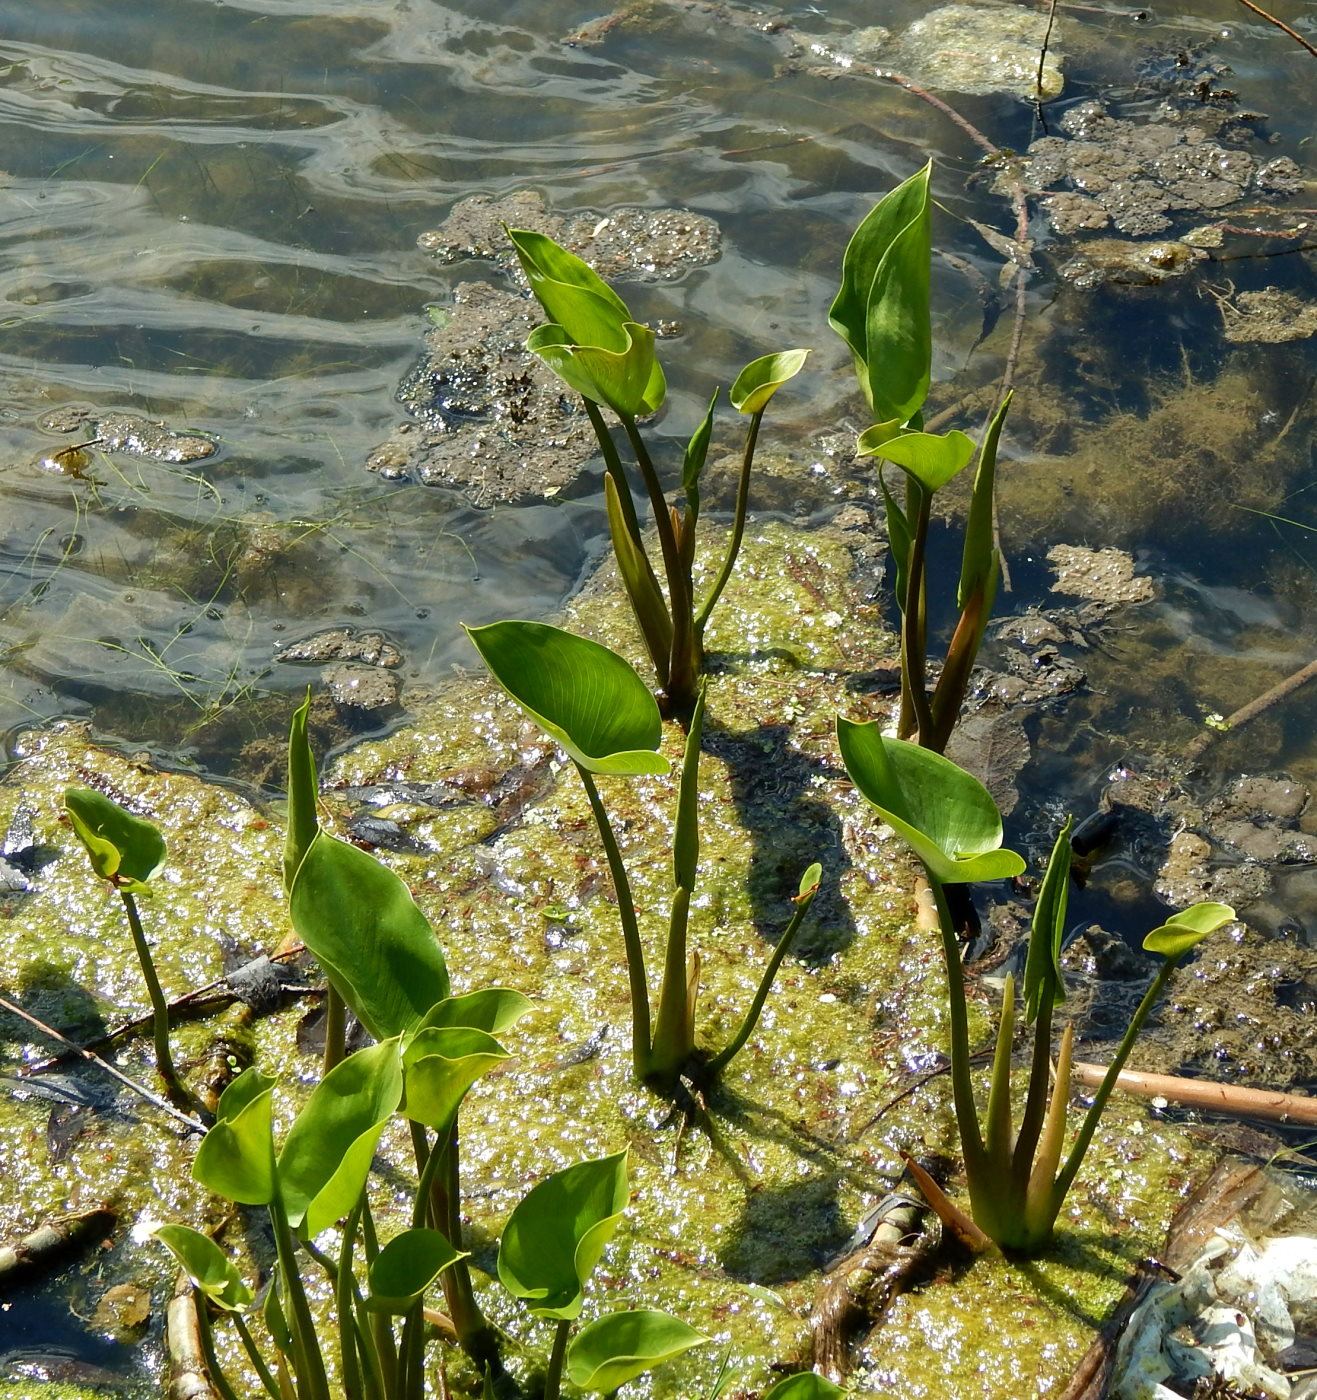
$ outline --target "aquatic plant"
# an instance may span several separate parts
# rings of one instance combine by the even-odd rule
[[[136,903],[137,894],[150,895],[150,882],[164,864],[167,850],[164,838],[155,824],[130,812],[96,790],[71,788],[64,795],[65,816],[88,856],[94,873],[113,886],[123,905],[152,1010],[153,1038],[157,1068],[170,1100],[186,1112],[200,1107],[178,1072],[172,1056],[169,1035],[169,1009],[154,964]]]
[[[790,350],[759,357],[741,371],[728,393],[734,409],[748,418],[731,533],[713,584],[698,604],[693,583],[701,479],[709,447],[718,392],[685,449],[680,486],[685,503],[671,506],[637,421],[661,408],[667,388],[652,329],[637,323],[621,298],[584,262],[545,235],[522,229],[507,229],[522,267],[549,323],[533,330],[526,346],[582,397],[605,463],[605,495],[611,537],[620,576],[652,662],[668,712],[683,717],[693,709],[703,664],[703,639],[708,620],[733,571],[744,532],[752,467],[762,418],[772,396],[803,367],[808,350]],[[645,547],[628,473],[601,411],[606,406],[620,421],[647,496],[660,549],[666,596]]]
[[[838,716],[838,740],[847,771],[863,796],[910,846],[922,864],[936,904],[947,983],[953,1099],[972,1209],[968,1217],[914,1160],[906,1165],[944,1224],[975,1251],[995,1247],[1029,1255],[1049,1244],[1060,1208],[1077,1175],[1116,1080],[1148,1016],[1176,966],[1204,937],[1236,918],[1233,908],[1204,901],[1174,915],[1144,938],[1143,948],[1164,958],[1129,1025],[1067,1155],[1064,1142],[1074,1027],[1064,1027],[1057,1056],[1054,1088],[1049,1092],[1054,1009],[1066,994],[1059,963],[1070,875],[1070,821],[1058,833],[1035,908],[1023,982],[1024,1017],[1036,1028],[1025,1105],[1018,1133],[1012,1130],[1010,1089],[1017,1000],[1014,977],[1007,976],[985,1111],[980,1118],[970,1075],[971,1050],[962,963],[946,886],[1022,874],[1026,864],[1017,853],[1004,849],[1001,816],[984,785],[945,757],[904,739],[884,739],[876,722],[857,724]]]
[[[858,227],[844,254],[841,286],[829,312],[829,322],[850,347],[859,384],[875,420],[858,438],[857,453],[897,465],[905,476],[904,504],[899,503],[880,473],[901,623],[901,702],[897,734],[941,753],[957,722],[1000,579],[1001,568],[993,529],[996,456],[1010,395],[996,409],[983,434],[965,528],[957,593],[958,618],[938,679],[930,694],[928,658],[928,539],[933,494],[967,467],[977,452],[973,440],[958,429],[941,435],[924,431],[921,411],[931,380],[930,266],[931,265],[931,162],[884,197]]]
[[[695,1016],[700,970],[699,954],[687,951],[687,926],[699,861],[699,764],[705,701],[704,684],[698,689],[686,736],[675,801],[672,855],[673,891],[658,1008],[652,1022],[644,952],[626,867],[594,775],[626,777],[667,775],[671,764],[658,750],[663,726],[655,698],[630,665],[610,649],[547,624],[509,620],[466,630],[489,670],[522,710],[568,753],[583,783],[613,879],[626,959],[632,1008],[632,1062],[637,1077],[670,1091],[684,1074],[705,1083],[723,1070],[750,1037],[777,971],[818,888],[822,867],[811,864],[801,880],[791,921],[776,946],[740,1028],[724,1048],[712,1056],[700,1056],[695,1046]]]

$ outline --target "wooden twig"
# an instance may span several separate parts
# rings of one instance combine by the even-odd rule
[[[1265,1119],[1269,1121],[1317,1126],[1317,1097],[1246,1088],[1209,1081],[1125,1070],[1118,1074],[1117,1088],[1142,1097],[1160,1097],[1184,1106],[1235,1116]],[[1077,1063],[1073,1065],[1073,1076],[1088,1087],[1097,1087],[1102,1081],[1107,1069],[1095,1064]]]
[[[1042,95],[1045,64],[1057,10],[1057,0],[1051,0],[1044,37],[1040,50],[1035,85],[1035,108],[1038,119],[1045,133],[1047,129],[1042,110],[1043,100]]]
[[[0,1289],[21,1276],[51,1268],[58,1263],[70,1252],[107,1234],[115,1222],[115,1213],[106,1206],[49,1221],[12,1245],[0,1247]]]
[[[180,1271],[174,1295],[168,1305],[166,1316],[166,1334],[170,1375],[167,1400],[221,1400],[210,1378],[201,1331],[196,1292],[186,1274]]]
[[[185,1126],[191,1131],[206,1133],[206,1125],[199,1120],[182,1112],[164,1098],[155,1094],[94,1053],[77,1045],[59,1032],[18,1006],[0,996],[0,1007],[25,1021],[87,1061],[96,1065],[138,1095]]]
[[[1206,728],[1187,744],[1184,750],[1184,757],[1191,762],[1197,761],[1207,749],[1227,734],[1253,719],[1317,676],[1317,660],[1314,660],[1228,716],[1218,728]]]
[[[1302,37],[1286,24],[1260,7],[1251,0],[1239,0],[1245,7],[1265,20],[1280,29],[1304,48],[1311,54],[1317,57],[1317,47]]]

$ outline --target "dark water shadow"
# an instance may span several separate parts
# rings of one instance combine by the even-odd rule
[[[801,753],[789,743],[790,727],[784,724],[762,725],[736,732],[709,721],[706,725],[703,750],[725,762],[729,770],[733,804],[752,845],[747,886],[755,932],[774,945],[789,921],[802,874],[816,861],[823,865],[822,884],[797,938],[791,956],[811,965],[821,965],[852,944],[858,930],[840,891],[840,876],[850,863],[843,846],[840,820],[827,804],[812,796],[813,780],[824,771],[818,760]]]

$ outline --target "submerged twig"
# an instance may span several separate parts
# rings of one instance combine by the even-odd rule
[[[55,1029],[1,996],[0,1007],[27,1022],[82,1058],[98,1066],[142,1098],[184,1125],[191,1131],[205,1133],[206,1125],[199,1120],[180,1111],[166,1099],[154,1093],[123,1073],[103,1058],[77,1045]]]
[[[106,1206],[49,1221],[13,1244],[0,1248],[0,1288],[21,1275],[50,1268],[75,1248],[103,1237],[112,1227],[116,1218],[115,1213]]]
[[[1317,660],[1314,660],[1231,714],[1218,727],[1206,728],[1184,748],[1184,757],[1191,762],[1197,761],[1212,745],[1228,734],[1252,720],[1317,676]]]
[[[1202,1080],[1133,1071],[1122,1070],[1116,1080],[1116,1087],[1141,1097],[1160,1097],[1187,1107],[1238,1116],[1260,1118],[1272,1121],[1317,1126],[1317,1098],[1278,1091],[1260,1090]],[[1096,1087],[1107,1073],[1104,1066],[1076,1062],[1072,1067],[1074,1077],[1086,1086]]]

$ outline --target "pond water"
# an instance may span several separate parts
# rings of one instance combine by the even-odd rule
[[[1313,55],[1233,0],[1191,0],[1176,7],[1058,4],[1049,43],[1065,87],[1041,108],[966,71],[988,43],[944,44],[908,31],[930,8],[913,0],[752,7],[712,0],[642,0],[602,14],[600,0],[65,0],[51,7],[0,0],[0,370],[0,734],[80,717],[101,737],[242,786],[278,782],[269,756],[315,667],[275,658],[284,647],[330,627],[383,632],[402,652],[403,709],[471,658],[457,623],[551,614],[603,555],[602,495],[595,464],[555,494],[477,502],[469,488],[366,467],[408,412],[397,396],[463,281],[515,285],[492,259],[442,260],[416,242],[469,196],[536,192],[561,216],[681,207],[718,224],[721,255],[670,280],[632,282],[622,290],[642,319],[680,323],[665,352],[671,394],[659,428],[679,449],[715,387],[767,349],[810,346],[810,368],[775,402],[767,446],[782,459],[768,504],[802,529],[874,494],[838,444],[864,423],[845,351],[825,323],[847,237],[878,196],[931,155],[936,160],[936,381],[931,408],[972,433],[1005,373],[1018,391],[1004,444],[1001,535],[1014,586],[997,611],[1058,605],[1046,552],[1057,543],[1130,551],[1154,595],[1076,642],[1089,683],[1059,710],[1037,709],[1016,824],[1024,841],[1062,806],[1088,811],[1117,767],[1139,774],[1312,659],[1316,613],[1317,197],[1313,164]],[[1317,784],[1313,690],[1300,690],[1206,752],[1199,791],[1209,796],[1238,772],[1280,772]],[[1261,925],[1317,931],[1317,896],[1305,857],[1291,861],[1262,906]],[[1087,916],[1117,920],[1151,899],[1133,853],[1097,879]],[[1317,42],[1314,6],[1290,0],[1283,17]],[[1019,244],[1013,190],[1028,187],[1027,247]],[[349,719],[359,734],[397,721],[388,708]],[[897,70],[954,108],[954,115],[882,74]],[[986,8],[1046,21],[1048,4]],[[1123,166],[1079,161],[1085,138]],[[1007,155],[991,164],[966,124]],[[1027,264],[1019,303],[1012,256]],[[164,439],[125,413],[183,436]],[[1114,122],[1082,112],[1098,99]]]

